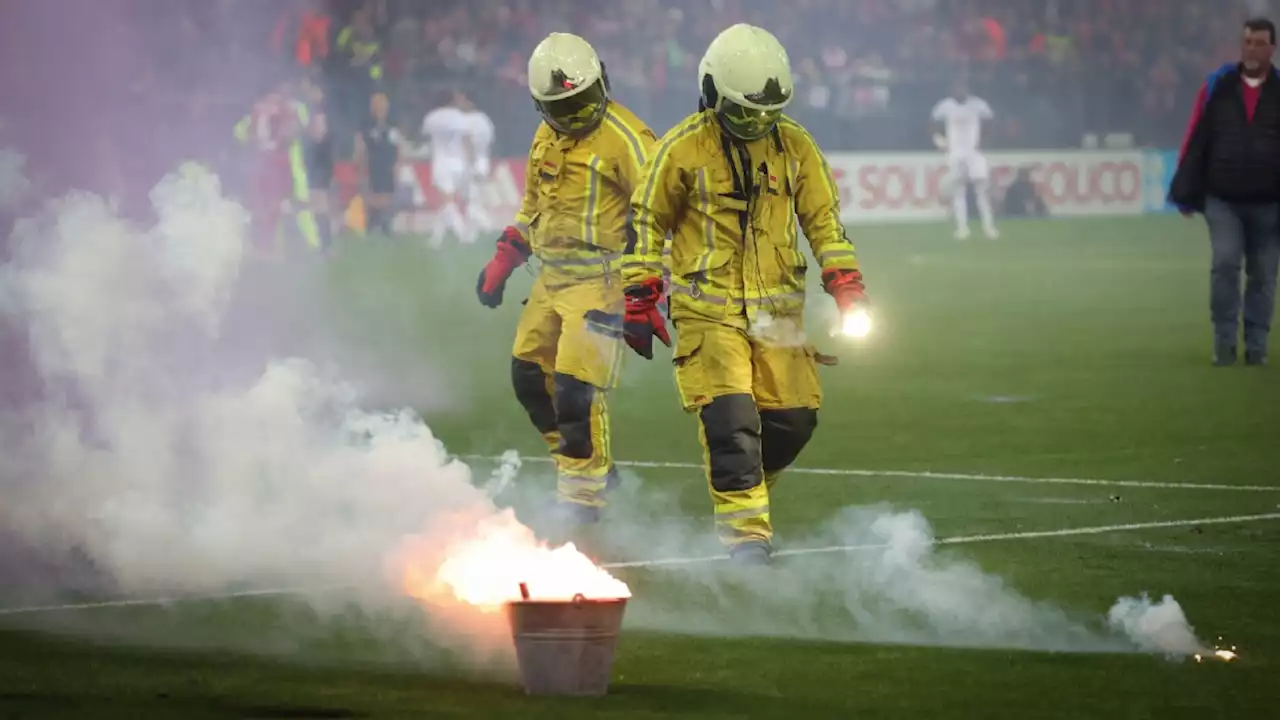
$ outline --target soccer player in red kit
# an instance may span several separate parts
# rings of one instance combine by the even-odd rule
[[[250,208],[253,224],[253,236],[259,250],[271,254],[279,253],[278,233],[284,204],[293,200],[295,182],[292,152],[304,128],[305,124],[287,83],[283,83],[255,103],[249,113],[235,127],[236,138],[243,144],[249,146],[255,153],[251,175],[251,193]]]

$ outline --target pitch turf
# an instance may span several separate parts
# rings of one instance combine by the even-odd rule
[[[760,608],[748,582],[727,597],[709,598],[694,569],[621,569],[637,593],[620,643],[611,694],[599,700],[526,699],[517,687],[458,669],[456,654],[414,638],[421,625],[402,617],[368,617],[334,598],[306,603],[290,598],[250,598],[0,616],[0,718],[767,717],[1097,718],[1266,716],[1274,712],[1280,651],[1280,519],[1210,520],[1280,513],[1279,369],[1210,368],[1206,243],[1201,225],[1173,217],[1006,224],[1001,240],[953,243],[943,226],[854,228],[879,323],[877,335],[859,346],[819,338],[820,349],[841,356],[841,365],[823,370],[826,401],[817,435],[800,462],[804,468],[869,472],[795,473],[775,493],[774,516],[784,550],[821,545],[815,531],[850,505],[918,509],[940,537],[965,541],[942,549],[930,563],[971,561],[1018,592],[1088,619],[1101,616],[1117,597],[1145,591],[1176,596],[1201,637],[1237,644],[1243,656],[1234,664],[1170,663],[1149,655],[1039,652],[845,641],[878,638],[818,599],[798,598],[805,618],[780,603],[773,588]],[[508,390],[508,344],[529,278],[518,274],[502,310],[488,311],[473,302],[473,283],[488,246],[431,252],[413,246],[354,245],[325,271],[334,327],[391,371],[422,377],[400,384],[453,452],[492,456],[513,448],[536,456],[540,444]],[[650,364],[630,356],[614,406],[615,452],[620,459],[692,464],[699,459],[694,425],[678,411],[667,354]],[[637,468],[644,485],[625,498],[661,495],[682,533],[710,512],[699,472],[693,467]],[[775,572],[857,573],[859,553],[789,557]],[[697,537],[680,549],[655,536],[652,556],[695,556],[707,549]],[[652,631],[679,623],[658,611],[684,607],[690,634]],[[521,485],[551,485],[545,466],[532,465]],[[785,637],[745,637],[753,621]],[[94,640],[45,630],[93,630]],[[114,633],[130,636],[132,646],[106,642]],[[1131,482],[1040,482],[1046,478]]]

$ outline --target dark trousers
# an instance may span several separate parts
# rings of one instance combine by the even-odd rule
[[[1242,299],[1240,287],[1240,274],[1243,267],[1246,278],[1243,300],[1244,339],[1247,352],[1265,355],[1274,308],[1278,265],[1280,261],[1280,204],[1247,204],[1227,202],[1215,197],[1208,197],[1204,213],[1209,230],[1212,249],[1210,308],[1216,346],[1220,348],[1236,348],[1239,332]]]

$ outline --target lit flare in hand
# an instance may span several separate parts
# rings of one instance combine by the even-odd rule
[[[840,333],[846,337],[855,338],[865,338],[871,333],[873,324],[870,314],[865,308],[855,308],[844,314],[841,320]]]

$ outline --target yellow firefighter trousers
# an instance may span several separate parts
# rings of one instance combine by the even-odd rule
[[[613,464],[611,453],[607,393],[616,386],[623,355],[622,323],[624,301],[619,278],[607,276],[551,286],[540,276],[535,282],[517,327],[513,350],[515,359],[537,364],[543,371],[548,392],[554,399],[559,427],[543,433],[558,471],[557,493],[559,501],[595,507],[605,506],[604,492]],[[584,407],[579,423],[585,429],[589,421],[589,449],[585,452],[565,452],[569,424],[575,424],[567,408],[577,405]],[[589,409],[569,394],[590,392]],[[566,376],[581,383],[563,382]]]
[[[741,422],[746,435],[761,436],[761,413],[772,411],[808,411],[815,419],[822,397],[814,349],[806,344],[784,346],[764,343],[743,330],[712,321],[685,319],[675,321],[677,336],[674,357],[676,383],[684,409],[689,413],[702,411],[719,398],[754,399],[754,412],[747,401],[749,417]],[[783,468],[768,471],[766,461],[755,473],[764,480],[749,487],[720,491],[713,480],[712,454],[707,436],[719,429],[707,427],[709,413],[701,412],[699,430],[704,456],[704,468],[713,504],[717,533],[724,544],[730,547],[746,542],[771,543],[773,533],[769,509],[769,489]],[[802,437],[786,465],[809,439],[802,429]],[[721,412],[709,417],[724,417]]]

